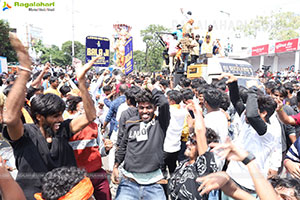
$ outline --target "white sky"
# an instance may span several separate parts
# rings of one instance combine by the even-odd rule
[[[280,9],[284,11],[292,11],[300,14],[299,8],[300,4],[300,0],[252,0],[248,1],[228,0],[218,0],[202,1],[196,0],[192,1],[188,0],[153,0],[149,1],[141,0],[113,0],[109,1],[97,0],[74,0],[74,9],[75,39],[84,44],[86,35],[101,36],[111,38],[114,33],[113,24],[118,23],[124,23],[132,26],[132,31],[134,50],[145,48],[140,35],[140,30],[144,29],[151,24],[159,24],[164,26],[173,30],[178,23],[182,22],[183,17],[180,12],[180,8],[184,8],[185,11],[192,11],[194,20],[196,25],[200,26],[199,33],[205,32],[208,24],[214,24],[215,30],[221,37],[229,31],[233,25],[244,22],[258,15],[266,15],[272,11],[276,11]],[[72,17],[71,13],[72,7],[72,0],[55,0],[55,12],[31,12],[27,9],[14,7],[4,12],[0,9],[0,18],[6,19],[10,22],[12,26],[17,27],[25,23],[32,24],[43,29],[43,42],[46,44],[55,44],[60,47],[63,42],[72,39]],[[14,0],[0,0],[1,9],[4,1],[12,5],[14,4]],[[32,0],[19,0],[19,2],[35,2]],[[230,14],[230,17],[220,12],[222,10]],[[54,2],[50,0],[44,0],[41,2]],[[37,3],[42,1],[36,0]]]

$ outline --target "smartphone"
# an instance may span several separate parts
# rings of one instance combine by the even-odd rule
[[[192,110],[188,110],[188,111],[193,119],[195,118],[195,116]]]

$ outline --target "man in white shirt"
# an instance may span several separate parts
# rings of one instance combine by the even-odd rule
[[[192,41],[191,43],[192,47],[190,55],[191,53],[191,64],[193,64],[197,63],[197,59],[199,58],[199,50],[200,46],[198,42],[196,40],[194,33],[192,33]]]
[[[207,114],[206,114],[204,119],[206,127],[213,129],[220,137],[220,141],[221,143],[225,142],[226,139],[228,135],[228,121],[225,115],[221,110],[219,107],[220,107],[222,96],[222,92],[217,89],[206,89],[204,92],[204,105],[207,111]]]
[[[228,135],[228,122],[225,114],[224,113],[220,108],[222,97],[222,93],[220,90],[213,88],[209,88],[204,90],[203,94],[204,100],[204,106],[206,109],[207,113],[204,118],[205,126],[208,128],[210,128],[216,132],[216,133],[220,138],[220,143],[226,142],[225,141]],[[215,161],[218,168],[218,171],[221,171],[224,165],[225,161],[221,159],[217,156],[215,154]],[[210,193],[210,195],[209,199],[214,199],[218,197],[218,191],[215,190]]]
[[[170,90],[167,94],[168,100],[170,107],[170,113],[171,117],[169,126],[167,130],[163,148],[164,152],[164,173],[166,176],[166,167],[168,167],[170,175],[174,172],[176,167],[176,163],[181,146],[181,137],[185,119],[188,114],[187,110],[181,107],[179,103],[183,100],[183,96],[180,91],[174,90]]]
[[[172,34],[172,37],[170,37],[169,42],[169,47],[168,51],[169,59],[169,66],[170,74],[172,74],[174,70],[175,61],[175,57],[178,50],[178,43],[177,36],[176,34]]]
[[[276,104],[274,100],[269,96],[261,95],[257,95],[258,93],[256,88],[250,88],[247,97],[246,106],[242,103],[239,93],[237,81],[237,78],[230,74],[225,74],[224,77],[228,78],[227,85],[228,83],[230,94],[230,99],[241,119],[241,129],[240,133],[234,142],[238,146],[252,153],[256,158],[257,163],[264,176],[268,174],[270,160],[272,152],[276,149],[278,142],[277,137],[281,135],[281,129],[278,121],[271,119],[271,117],[275,110]],[[249,173],[246,166],[242,163],[234,161],[231,161],[228,166],[227,171],[228,175],[244,190],[252,194],[256,194],[255,189]]]

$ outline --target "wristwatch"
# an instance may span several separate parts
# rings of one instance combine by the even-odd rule
[[[245,166],[246,165],[250,162],[255,159],[255,157],[250,151],[248,155],[242,162]]]

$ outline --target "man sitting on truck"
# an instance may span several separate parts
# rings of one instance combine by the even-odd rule
[[[210,35],[206,35],[205,42],[204,41],[201,47],[201,54],[212,54],[213,46],[213,44],[212,44]]]

